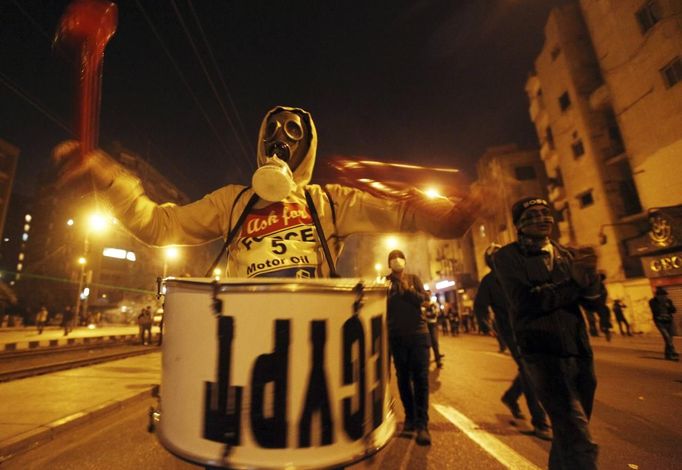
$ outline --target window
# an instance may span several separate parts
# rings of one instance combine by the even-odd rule
[[[592,190],[588,190],[580,194],[576,197],[578,200],[580,207],[581,208],[585,208],[590,206],[594,204],[594,200],[592,192]]]
[[[581,139],[578,138],[578,139],[574,141],[571,145],[571,147],[573,154],[576,159],[582,156],[585,152],[584,145]]]
[[[636,17],[642,33],[646,33],[650,29],[662,18],[660,7],[656,0],[649,0],[636,13]]]
[[[682,61],[679,56],[677,57],[660,70],[667,88],[670,88],[682,80]]]
[[[552,61],[555,61],[561,52],[561,48],[559,46],[555,46],[550,53]]]
[[[560,107],[562,111],[565,111],[570,107],[571,103],[570,97],[567,91],[566,91],[558,99]]]
[[[520,166],[514,168],[515,176],[518,181],[523,181],[532,180],[536,178],[536,174],[534,166]]]
[[[545,139],[549,146],[549,148],[553,150],[555,147],[555,145],[552,128],[548,126],[545,131]]]

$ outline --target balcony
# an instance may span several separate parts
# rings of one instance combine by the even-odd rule
[[[589,99],[590,108],[594,111],[603,111],[609,109],[611,106],[611,97],[610,92],[606,84],[602,84],[598,87],[590,94]]]
[[[545,161],[549,160],[555,153],[555,149],[554,147],[549,141],[545,140],[542,144],[540,150],[540,155],[542,160]]]

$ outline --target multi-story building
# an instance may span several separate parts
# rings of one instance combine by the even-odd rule
[[[163,248],[149,246],[136,239],[111,217],[106,206],[95,195],[85,198],[62,191],[55,191],[51,176],[44,176],[31,211],[31,225],[25,252],[25,260],[17,281],[20,299],[30,308],[36,308],[41,302],[57,310],[68,304],[79,306],[81,311],[113,311],[122,307],[128,311],[136,311],[142,306],[155,303],[156,278],[164,275],[201,277],[219,248],[208,245],[196,247],[183,247],[181,256],[175,260],[166,260]],[[139,177],[149,197],[158,202],[186,203],[190,200],[147,162],[138,156],[120,147],[111,153],[124,167]],[[92,214],[98,214],[100,227],[92,226]]]
[[[535,62],[535,70],[527,82],[526,89],[530,102],[530,114],[541,143],[540,153],[549,177],[549,196],[556,209],[562,213],[561,241],[568,244],[594,246],[599,256],[599,269],[605,273],[612,298],[623,298],[631,307],[631,318],[642,331],[651,327],[646,301],[651,295],[650,285],[644,276],[640,260],[627,250],[626,241],[648,230],[646,211],[655,207],[676,205],[682,203],[682,189],[674,165],[682,149],[682,86],[674,87],[682,78],[680,12],[675,2],[660,0],[633,0],[613,1],[582,0],[576,3],[554,8],[545,26],[545,44]]]
[[[19,149],[8,142],[4,140],[0,139],[0,234],[4,233],[5,221],[7,217],[11,194],[14,181],[19,153]]]
[[[490,217],[478,219],[474,224],[471,231],[473,242],[475,262],[479,278],[486,274],[487,269],[484,259],[484,254],[487,247],[494,243],[502,245],[516,241],[516,231],[512,221],[511,208],[514,202],[524,197],[531,196],[547,197],[547,178],[544,167],[537,150],[519,149],[515,143],[508,145],[490,148],[482,155],[477,164],[477,174],[479,183],[495,189],[499,195],[498,207],[493,211]]]

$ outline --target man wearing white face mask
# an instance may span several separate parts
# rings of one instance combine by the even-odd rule
[[[411,231],[423,230],[439,238],[456,238],[465,232],[476,217],[485,198],[482,188],[474,188],[467,197],[456,203],[444,198],[433,200],[420,197],[399,201],[380,199],[360,190],[335,184],[322,186],[310,184],[317,151],[317,133],[311,115],[302,109],[278,106],[267,113],[260,127],[257,150],[258,168],[252,177],[252,187],[227,185],[188,205],[158,204],[147,197],[139,180],[103,151],[97,150],[80,159],[77,142],[64,142],[54,149],[53,158],[60,167],[58,185],[85,186],[85,190],[95,190],[110,204],[116,217],[138,238],[153,245],[190,245],[206,243],[222,237],[226,242],[228,277],[258,277],[267,276],[308,278],[335,275],[334,266],[345,237],[353,233]]]
[[[416,442],[421,445],[431,445],[431,440],[428,430],[428,400],[429,388],[428,377],[430,336],[426,321],[421,312],[421,304],[429,299],[418,276],[404,272],[406,262],[404,253],[399,250],[394,250],[389,253],[388,262],[391,272],[387,277],[390,286],[387,309],[387,316],[391,354],[395,365],[398,387],[405,414],[405,423],[403,431],[407,433],[417,431]]]

